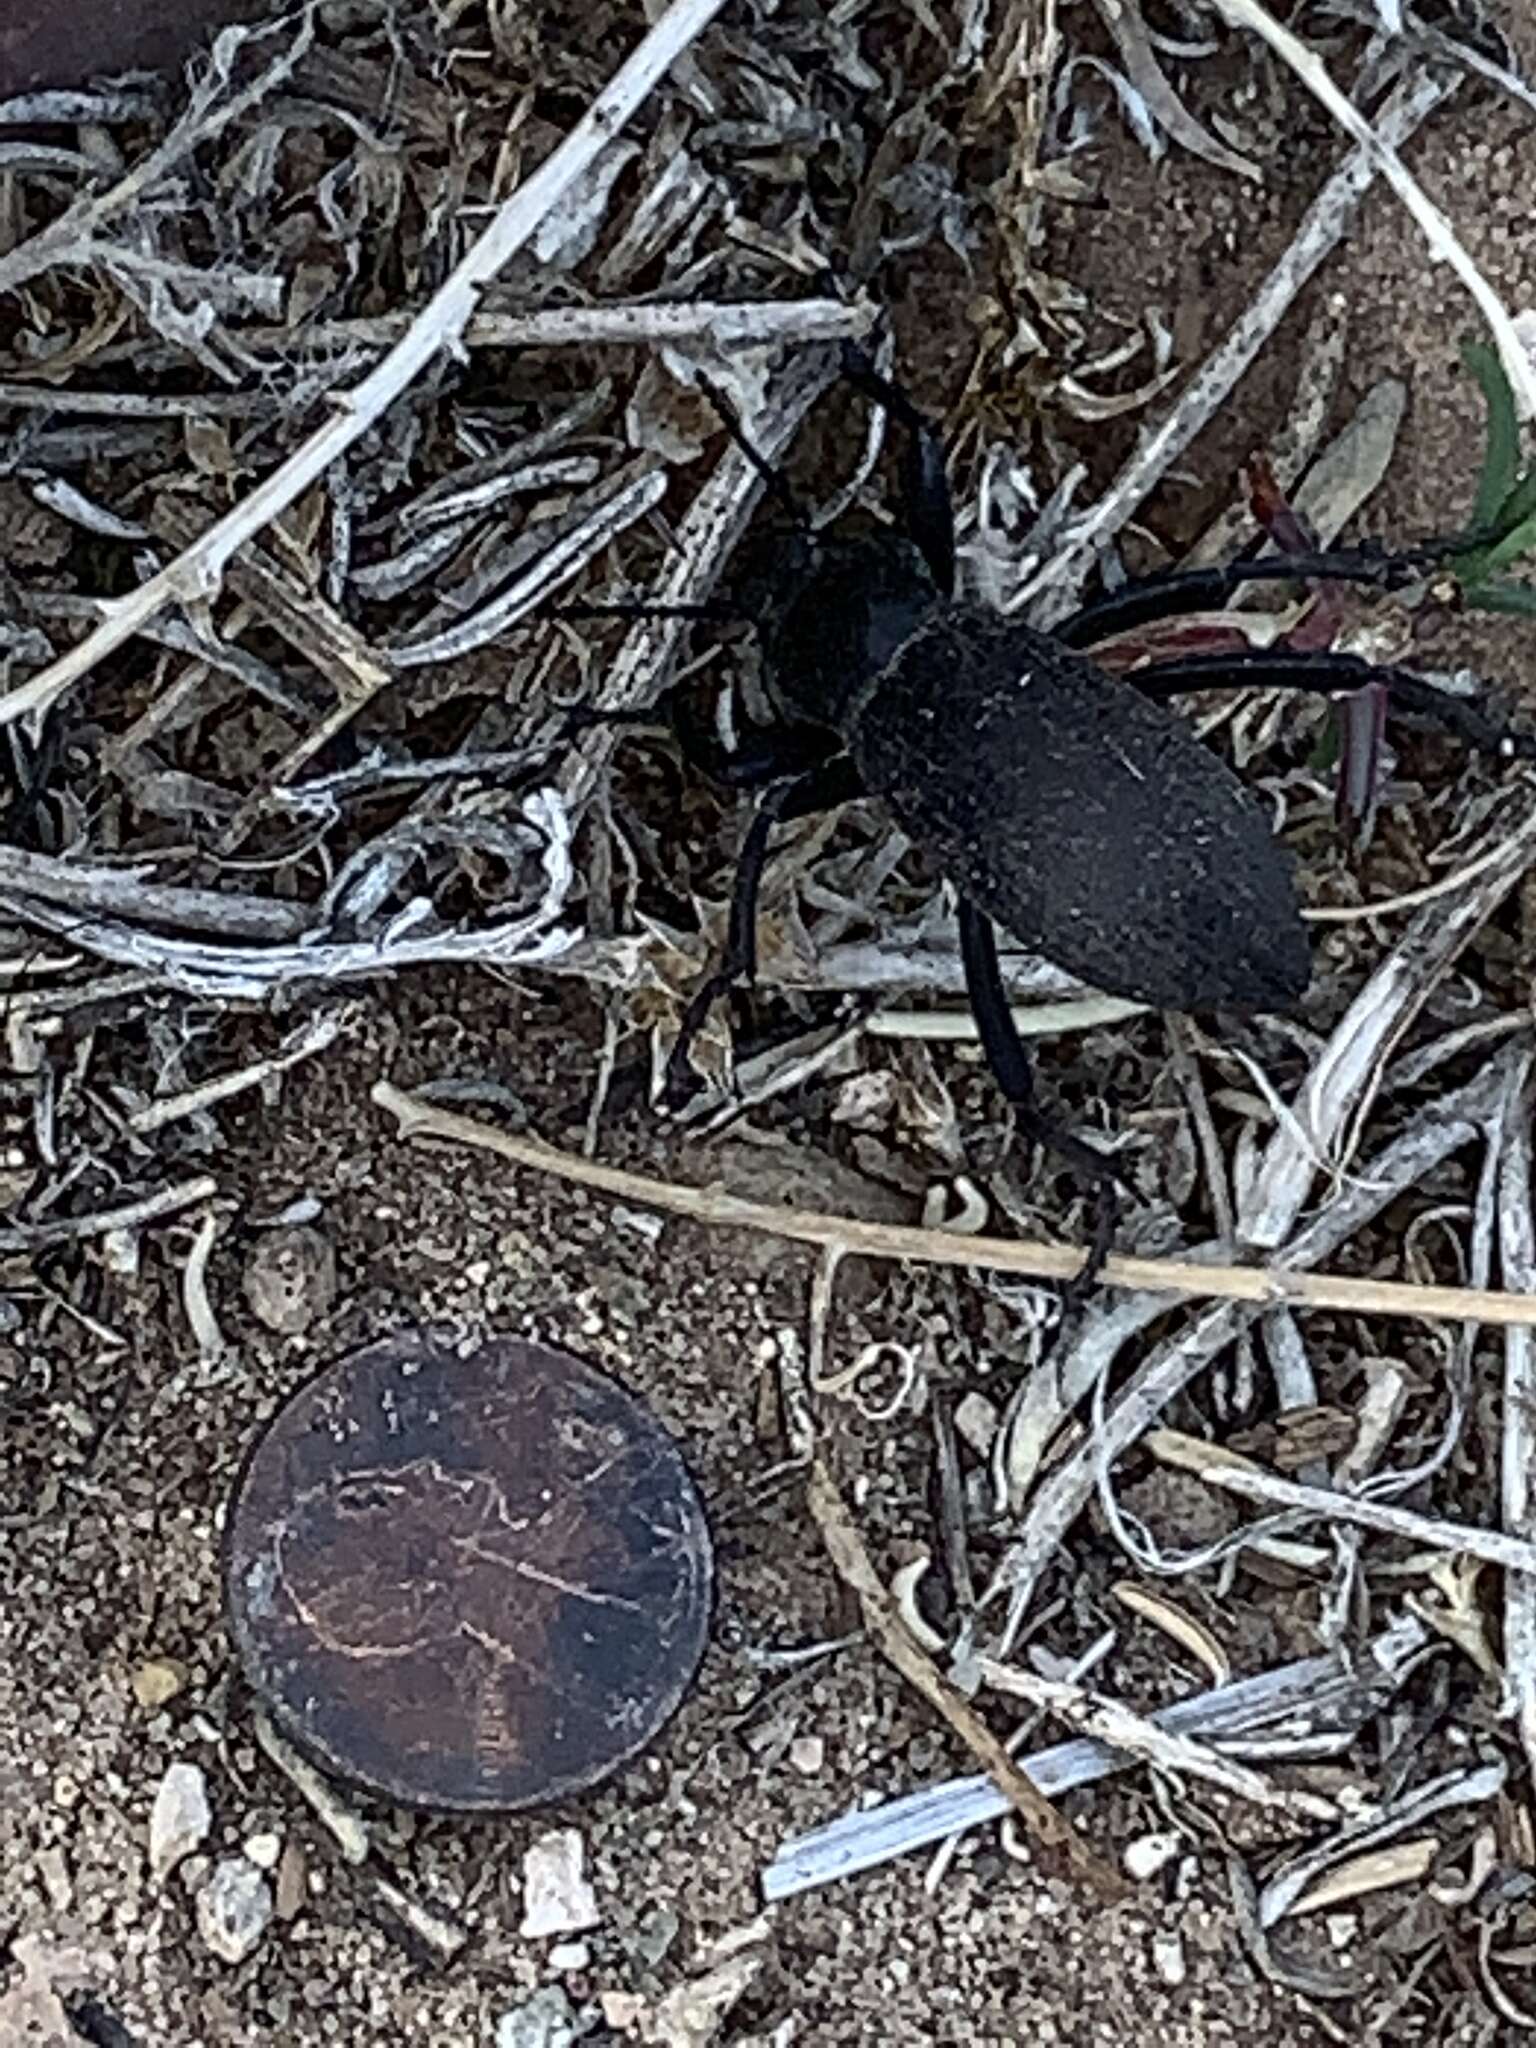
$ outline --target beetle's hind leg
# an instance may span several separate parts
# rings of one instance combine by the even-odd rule
[[[981,1043],[997,1083],[1029,1136],[1061,1157],[1093,1186],[1096,1199],[1095,1229],[1083,1266],[1063,1290],[1064,1310],[1069,1311],[1091,1291],[1112,1248],[1120,1210],[1119,1189],[1130,1186],[1117,1164],[1055,1122],[1038,1104],[1031,1060],[1015,1025],[1000,970],[994,928],[988,916],[963,898],[959,906],[960,939],[968,992]]]
[[[697,988],[688,1003],[668,1061],[664,1084],[664,1099],[674,1110],[687,1100],[696,1085],[689,1066],[689,1053],[713,1006],[735,986],[754,980],[757,962],[756,933],[759,895],[772,830],[780,823],[835,808],[861,794],[861,786],[850,758],[839,754],[806,771],[775,783],[764,791],[747,832],[738,859],[728,919],[726,948],[718,965]]]

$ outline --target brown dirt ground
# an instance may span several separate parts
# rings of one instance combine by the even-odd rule
[[[374,992],[343,1054],[288,1080],[275,1102],[226,1114],[218,1175],[246,1219],[312,1196],[338,1260],[336,1301],[301,1338],[274,1339],[247,1312],[240,1277],[258,1234],[241,1222],[218,1245],[210,1283],[233,1350],[217,1369],[201,1368],[176,1292],[176,1261],[150,1258],[137,1288],[103,1279],[97,1312],[130,1334],[130,1349],[105,1368],[59,1344],[46,1386],[18,1352],[0,1474],[0,1941],[29,1936],[82,1955],[79,2038],[123,2044],[484,2042],[550,1973],[545,1947],[518,1937],[518,1879],[527,1842],[553,1823],[581,1829],[603,1915],[586,1965],[563,1980],[577,2009],[609,1991],[666,1989],[696,1969],[711,1940],[754,1916],[758,1869],[784,1834],[967,1766],[955,1745],[868,1648],[848,1650],[789,1687],[761,1677],[747,1651],[810,1641],[846,1626],[847,1612],[794,1490],[757,1500],[752,1481],[777,1455],[757,1429],[760,1356],[776,1329],[804,1319],[803,1255],[670,1223],[655,1241],[623,1226],[608,1204],[483,1161],[408,1153],[367,1099],[375,1078],[473,1077],[509,1083],[535,1114],[583,1093],[597,1036],[593,1013],[565,987],[436,976]],[[385,1920],[285,1785],[258,1758],[219,1620],[218,1537],[222,1503],[250,1436],[310,1370],[348,1346],[417,1321],[536,1334],[584,1353],[642,1391],[685,1444],[718,1526],[721,1586],[717,1632],[696,1693],[649,1759],[569,1809],[492,1826],[377,1815],[382,1863],[471,1930],[460,1959],[435,1969]],[[991,1832],[974,1838],[936,1899],[924,1895],[921,1858],[780,1909],[764,1967],[718,2037],[731,2042],[1114,2044],[1150,2033],[1168,2048],[1326,2039],[1316,2019],[1264,1980],[1235,1938],[1220,1859],[1201,1858],[1190,1893],[1102,1911],[1034,1861],[1010,1861]],[[1103,160],[1107,206],[1072,220],[1072,273],[1105,297],[1135,268],[1132,302],[1184,308],[1183,345],[1201,353],[1281,246],[1337,143],[1298,107],[1294,179],[1255,198],[1176,156],[1155,171],[1121,145]],[[1390,198],[1377,194],[1320,284],[1349,321],[1352,388],[1390,371],[1411,381],[1409,426],[1376,522],[1386,531],[1430,530],[1463,510],[1477,411],[1454,357],[1471,319]],[[1521,124],[1489,98],[1465,94],[1412,156],[1514,306],[1536,301],[1535,171]],[[311,1888],[301,1911],[239,1968],[216,1962],[197,1939],[190,1899],[210,1860],[267,1827],[303,1845]],[[849,1428],[839,1458],[869,1480],[863,1515],[887,1560],[927,1530],[924,1433],[900,1424],[886,1434]],[[1213,506],[1238,460],[1279,421],[1304,306],[1187,467]],[[205,1766],[215,1815],[207,1852],[157,1889],[144,1865],[146,1815],[164,1768],[178,1758]],[[961,1351],[968,1307],[957,1285],[893,1278],[852,1290],[844,1335],[925,1321],[939,1351]],[[1071,1802],[1082,1831],[1108,1851],[1160,1821],[1152,1795],[1129,1781]],[[1409,2001],[1395,2037],[1407,2044],[1481,2039],[1470,2016]],[[150,1657],[184,1659],[191,1681],[167,1709],[146,1714],[129,1681]],[[635,1112],[604,1149],[686,1172],[691,1164]],[[1067,1591],[1062,1639],[1089,1640],[1113,1558]],[[1390,1968],[1391,1895],[1356,1915],[1349,1953]],[[1512,686],[1536,688],[1529,637],[1511,630],[1478,643]],[[1273,1654],[1287,1631],[1249,1581],[1255,1655]],[[1170,1987],[1152,1961],[1155,1936],[1182,1934],[1188,1981]],[[787,1752],[805,1734],[825,1739],[821,1768],[804,1775]],[[1193,509],[1173,490],[1158,513],[1176,533]],[[789,1129],[814,1154],[814,1128]]]

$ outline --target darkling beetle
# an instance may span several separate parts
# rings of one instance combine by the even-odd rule
[[[675,1105],[691,1091],[687,1054],[714,1001],[755,974],[757,899],[773,827],[866,796],[878,797],[956,890],[967,991],[986,1058],[1023,1131],[1070,1163],[1097,1191],[1097,1229],[1072,1297],[1090,1287],[1111,1245],[1123,1177],[1111,1159],[1058,1125],[1037,1103],[1029,1057],[1013,1021],[998,960],[996,929],[1104,992],[1166,1010],[1286,1011],[1305,994],[1312,964],[1291,862],[1257,797],[1166,703],[1187,692],[1228,687],[1348,692],[1374,681],[1397,703],[1502,758],[1536,758],[1536,737],[1509,732],[1420,676],[1345,653],[1278,649],[1181,656],[1112,676],[1079,650],[1137,625],[1224,602],[1245,581],[1317,578],[1399,588],[1466,542],[1435,543],[1393,555],[1378,547],[1254,558],[1136,581],[1079,609],[1049,635],[956,598],[954,523],[941,445],[930,423],[858,347],[846,346],[842,375],[902,429],[901,498],[905,531],[811,530],[780,475],[751,446],[722,397],[706,385],[726,424],[787,514],[734,612],[715,604],[684,609],[693,617],[743,617],[757,629],[773,722],[728,750],[672,688],[648,711],[578,711],[567,730],[603,723],[670,724],[690,761],[723,783],[762,792],[739,855],[723,959],[692,996],[668,1065],[666,1095]],[[589,610],[664,612],[642,603]]]

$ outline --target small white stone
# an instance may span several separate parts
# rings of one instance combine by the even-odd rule
[[[578,1933],[597,1925],[600,1917],[593,1889],[584,1877],[585,1843],[576,1828],[552,1830],[536,1839],[524,1857],[524,1909],[520,1932],[526,1939]]]
[[[232,1966],[245,1960],[257,1947],[270,1923],[273,1907],[271,1890],[263,1874],[242,1856],[221,1859],[196,1898],[196,1918],[200,1935],[211,1952]]]
[[[579,2021],[562,1986],[546,1986],[519,2007],[503,2015],[498,2022],[495,2039],[496,2048],[570,2048],[579,2036]]]
[[[620,2033],[627,2033],[634,2030],[646,2009],[647,2002],[644,1996],[636,1992],[620,1990],[606,1990],[599,1993],[598,2002],[604,2019],[609,2027]]]
[[[1358,1939],[1360,1932],[1360,1923],[1357,1915],[1351,1912],[1339,1912],[1325,1915],[1325,1925],[1330,1942],[1336,1952],[1345,1952]]]
[[[549,1967],[558,1972],[573,1972],[586,1969],[591,1961],[591,1949],[588,1942],[578,1940],[558,1943],[549,1950],[546,1960]]]
[[[283,1847],[283,1837],[275,1831],[260,1831],[250,1835],[243,1844],[243,1853],[254,1866],[264,1872],[270,1872],[276,1868],[281,1858]]]
[[[1179,1854],[1183,1844],[1183,1838],[1175,1831],[1151,1832],[1133,1839],[1123,1850],[1123,1863],[1127,1874],[1137,1881],[1143,1881],[1157,1875]]]
[[[821,1772],[825,1759],[825,1742],[821,1736],[804,1736],[795,1738],[790,1744],[789,1759],[795,1770],[809,1778]]]
[[[956,1434],[976,1456],[985,1458],[990,1454],[999,1424],[999,1412],[995,1404],[984,1395],[973,1389],[965,1394],[956,1406],[953,1417]]]
[[[200,1846],[212,1828],[204,1773],[200,1767],[187,1761],[170,1764],[159,1785],[151,1812],[148,1843],[151,1872],[157,1880],[163,1880],[184,1858]]]
[[[1163,1932],[1154,1936],[1151,1949],[1153,1966],[1161,1980],[1172,1989],[1184,1984],[1189,1973],[1182,1937],[1174,1932]]]

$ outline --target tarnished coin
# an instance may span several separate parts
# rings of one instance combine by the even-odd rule
[[[569,1354],[517,1339],[496,1339],[462,1357],[423,1334],[404,1333],[352,1354],[314,1378],[279,1413],[250,1452],[227,1518],[225,1569],[230,1630],[247,1678],[281,1730],[320,1765],[397,1803],[444,1811],[501,1812],[557,1798],[600,1781],[649,1742],[680,1704],[707,1639],[712,1574],[710,1537],[699,1496],[676,1446],[651,1413],[611,1378]]]

